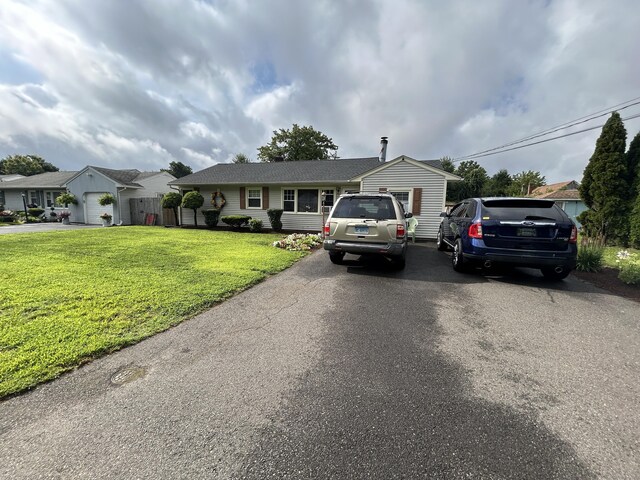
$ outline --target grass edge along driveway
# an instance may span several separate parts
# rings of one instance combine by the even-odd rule
[[[114,351],[169,328],[271,275],[290,266],[305,254],[298,252],[290,252],[271,246],[282,235],[238,233],[188,229],[170,229],[154,227],[125,227],[0,236],[0,250],[3,256],[0,269],[0,398],[35,386],[102,354]]]

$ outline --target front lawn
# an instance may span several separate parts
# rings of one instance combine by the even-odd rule
[[[0,235],[0,398],[53,378],[89,359],[133,343],[178,323],[275,273],[286,268],[305,254],[273,248],[271,244],[279,235],[238,233],[187,229],[148,227],[125,227],[8,235]]]
[[[610,246],[612,247],[605,247],[603,258],[603,266],[614,268],[619,268],[619,264],[615,261],[619,258],[617,258],[617,253],[621,251],[625,250],[630,253],[635,253],[640,258],[640,251],[632,248],[616,247]]]

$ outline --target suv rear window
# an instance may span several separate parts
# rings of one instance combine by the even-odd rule
[[[556,207],[553,201],[545,200],[510,199],[508,200],[487,200],[482,202],[483,206],[483,216],[488,216],[492,219],[513,219],[532,220],[547,219],[557,221],[561,221],[565,220],[562,210]]]
[[[332,216],[334,218],[367,218],[379,220],[387,220],[396,218],[394,206],[392,200],[387,197],[346,197],[341,199],[336,206]]]

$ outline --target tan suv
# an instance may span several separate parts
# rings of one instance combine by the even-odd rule
[[[341,195],[332,209],[324,226],[324,249],[328,251],[332,262],[338,264],[342,263],[345,253],[382,255],[393,260],[398,268],[404,268],[407,248],[406,220],[412,214],[405,214],[402,204],[391,194],[371,194],[360,193]]]

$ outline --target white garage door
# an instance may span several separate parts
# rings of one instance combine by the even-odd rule
[[[85,223],[90,224],[101,224],[102,222],[100,215],[105,212],[111,214],[113,217],[113,205],[101,206],[98,202],[99,197],[107,192],[103,192],[101,193],[87,193],[85,197],[85,201],[86,217]]]

